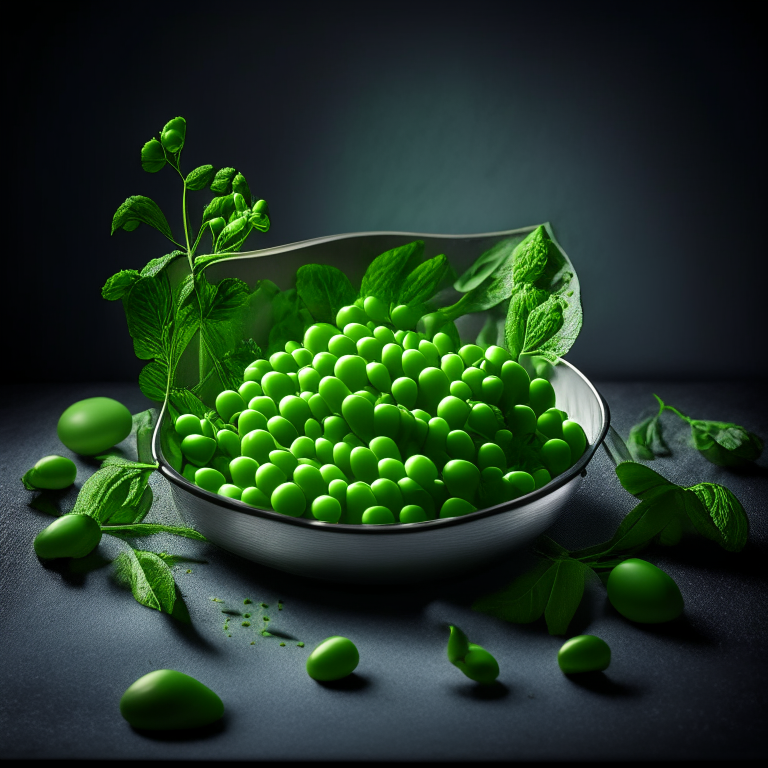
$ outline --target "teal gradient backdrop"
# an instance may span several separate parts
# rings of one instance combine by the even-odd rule
[[[242,169],[255,194],[269,200],[274,229],[249,240],[250,249],[342,232],[376,230],[466,233],[500,230],[549,221],[580,275],[585,313],[583,331],[569,358],[591,378],[719,378],[768,374],[764,355],[755,354],[756,331],[763,323],[766,250],[758,226],[766,211],[765,48],[755,5],[732,3],[715,13],[700,4],[498,3],[245,4],[225,11],[198,3],[164,4],[138,2],[123,6],[90,3],[29,4],[15,33],[5,32],[6,92],[13,107],[6,118],[7,210],[10,279],[23,290],[7,289],[3,312],[23,320],[7,341],[23,381],[135,379],[141,364],[134,359],[121,308],[99,298],[103,281],[120,268],[136,268],[169,250],[161,236],[145,228],[108,237],[112,213],[129,194],[145,194],[157,200],[179,232],[179,182],[169,173],[143,174],[138,161],[141,144],[177,113],[189,121],[184,168],[210,163]]]

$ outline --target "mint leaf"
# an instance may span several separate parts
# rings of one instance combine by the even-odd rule
[[[336,315],[341,308],[353,304],[359,294],[354,288],[345,274],[335,267],[316,264],[308,264],[299,268],[296,273],[296,288],[298,295],[316,321],[335,324]]]
[[[124,298],[130,291],[133,286],[139,279],[139,272],[135,270],[123,270],[109,278],[101,290],[102,297],[110,301],[118,300]]]
[[[193,414],[199,418],[203,418],[208,409],[204,403],[189,390],[181,388],[173,388],[169,394],[169,401],[179,414],[185,413],[189,413]]]
[[[548,263],[550,247],[551,242],[543,226],[539,226],[531,233],[525,239],[515,250],[512,273],[512,277],[515,284],[527,283],[532,285],[541,277]]]
[[[157,402],[163,402],[165,397],[169,381],[168,367],[166,363],[162,361],[153,361],[144,366],[139,375],[139,386],[143,394],[148,398]]]
[[[119,524],[102,526],[102,532],[114,535],[120,535],[132,537],[154,535],[160,533],[169,533],[196,540],[203,541],[208,541],[205,537],[194,529],[186,527],[155,524],[145,524]]]
[[[534,568],[515,579],[508,587],[475,601],[471,609],[514,623],[531,623],[540,617],[544,612],[548,602],[559,564],[542,559]]]
[[[129,332],[134,342],[134,353],[141,359],[166,358],[170,347],[170,335],[173,324],[173,304],[170,285],[165,275],[154,277],[145,277],[136,282],[124,303]]]
[[[564,303],[558,296],[550,296],[547,300],[533,309],[527,319],[523,352],[540,354],[546,343],[562,328],[564,321]]]
[[[386,303],[394,302],[400,292],[406,277],[421,260],[424,250],[424,241],[416,241],[390,250],[376,257],[369,266],[362,279],[360,297],[375,296]]]
[[[141,271],[141,277],[154,277],[158,275],[177,259],[187,255],[185,251],[176,250],[161,257],[150,260]]]
[[[123,506],[111,515],[107,521],[111,525],[133,524],[141,522],[146,516],[150,510],[153,502],[153,493],[150,486],[147,484],[139,500],[130,506]]]
[[[170,228],[164,215],[156,203],[146,196],[131,196],[120,206],[114,215],[112,225],[112,235],[117,229],[133,230],[141,223],[151,226],[159,231],[170,240],[174,242]]]
[[[210,189],[217,195],[221,196],[228,195],[232,192],[232,181],[238,172],[233,168],[227,167],[221,169],[216,173],[213,181],[210,185]]]
[[[689,497],[686,510],[698,532],[717,543],[727,551],[736,552],[743,550],[748,538],[749,522],[743,507],[735,495],[726,487],[716,484],[704,482],[685,489],[686,493],[694,494],[700,505],[691,503]]]
[[[227,224],[219,235],[216,242],[216,247],[217,251],[236,250],[247,237],[250,231],[248,214],[242,214]]]
[[[585,583],[585,577],[589,571],[589,567],[573,559],[564,559],[558,561],[553,567],[556,572],[544,613],[549,635],[564,635],[582,599]]]
[[[485,252],[455,281],[454,286],[455,290],[464,293],[468,292],[476,288],[492,274],[512,253],[514,249],[523,239],[523,235],[516,235],[501,241]]]
[[[450,274],[451,268],[445,255],[438,255],[420,264],[408,274],[401,287],[396,303],[422,308],[425,303],[435,295],[445,278]]]
[[[89,515],[102,524],[108,521],[110,517],[124,506],[132,507],[139,502],[147,484],[149,476],[154,467],[128,462],[121,463],[109,460],[83,484],[71,513]]]
[[[633,426],[630,431],[627,445],[634,458],[642,460],[653,460],[656,456],[669,455],[671,452],[663,437],[662,426],[659,413]]]
[[[208,186],[212,181],[214,177],[214,167],[211,165],[204,165],[195,169],[188,174],[185,180],[186,188],[192,190],[201,190]]]
[[[630,461],[626,461],[619,464],[616,469],[617,476],[623,488],[633,495],[641,499],[647,499],[656,495],[679,487],[672,483],[655,471],[641,464]]]
[[[228,220],[231,215],[235,211],[235,207],[233,195],[215,197],[206,207],[203,212],[202,224],[220,217]]]
[[[529,315],[537,307],[545,302],[548,296],[546,291],[527,284],[523,284],[515,288],[510,298],[504,329],[504,337],[508,351],[514,360],[517,360],[525,345],[526,329]]]
[[[694,420],[691,424],[691,434],[694,445],[699,452],[712,463],[721,466],[737,466],[756,460],[761,456],[763,449],[763,442],[757,435],[736,424],[716,421]]]
[[[145,606],[163,612],[172,613],[176,597],[176,587],[171,568],[155,553],[132,549],[127,553],[121,553],[115,561],[115,567],[118,579],[128,584],[136,601]]]

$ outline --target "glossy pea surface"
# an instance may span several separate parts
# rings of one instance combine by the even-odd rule
[[[76,478],[77,470],[75,465],[70,458],[55,455],[50,455],[42,458],[37,461],[30,471],[25,474],[24,478],[29,485],[39,489],[50,489],[57,490],[66,488],[73,484]]]
[[[663,623],[673,620],[682,614],[684,606],[683,598],[677,585],[670,576],[653,564],[638,558],[631,558],[619,564],[611,571],[607,584],[608,598],[615,609],[627,619],[640,623]]]
[[[558,652],[558,664],[563,673],[568,674],[603,671],[609,666],[611,659],[611,653],[610,648],[604,640],[592,635],[580,635],[567,640]]]
[[[346,677],[356,669],[359,663],[359,653],[354,643],[346,637],[334,636],[326,639],[315,648],[307,659],[306,668],[308,675],[315,680],[323,682],[336,680]]]
[[[170,730],[196,728],[212,723],[219,719],[224,713],[224,706],[219,696],[206,686],[194,678],[174,670],[165,669],[151,672],[138,679],[125,691],[120,701],[120,712],[124,719],[134,728],[150,730]]]
[[[59,438],[66,447],[78,454],[90,456],[104,452],[123,440],[130,434],[132,427],[132,417],[127,408],[116,400],[104,397],[93,397],[76,402],[65,410],[58,421],[57,432]]]
[[[96,520],[88,515],[74,514],[67,514],[58,518],[35,537],[34,544],[35,553],[42,559],[52,559],[65,557],[80,558],[86,556],[99,544],[102,535],[100,527]]]

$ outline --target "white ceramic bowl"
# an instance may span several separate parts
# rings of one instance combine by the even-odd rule
[[[170,481],[173,499],[182,517],[212,542],[237,555],[280,570],[315,578],[358,583],[408,583],[461,574],[485,565],[532,540],[550,526],[576,490],[587,465],[610,427],[607,403],[583,374],[565,360],[558,362],[549,377],[557,396],[557,405],[582,425],[590,445],[577,463],[543,488],[509,502],[459,517],[414,524],[363,526],[329,524],[302,518],[291,518],[210,493],[188,482],[165,458],[168,431],[173,429],[167,409],[163,408],[154,437],[153,450],[161,472]],[[459,273],[500,239],[527,234],[534,228],[471,236],[426,235],[411,233],[362,233],[323,238],[246,254],[209,267],[209,278],[213,283],[224,277],[238,276],[250,284],[267,276],[285,290],[298,267],[305,263],[326,263],[340,267],[357,283],[373,257],[393,247],[418,239],[424,240],[427,258],[444,252]],[[248,333],[257,329],[258,318]]]

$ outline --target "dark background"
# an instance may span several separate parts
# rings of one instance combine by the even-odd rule
[[[247,247],[258,248],[342,232],[378,230],[469,234],[550,222],[581,278],[586,323],[569,359],[596,379],[715,379],[768,374],[756,335],[764,324],[765,249],[760,226],[766,211],[766,52],[757,3],[458,3],[92,3],[25,3],[17,24],[4,25],[5,126],[4,311],[8,313],[4,345],[16,381],[135,380],[142,363],[134,359],[120,304],[102,301],[99,287],[118,269],[138,267],[172,249],[157,232],[145,227],[109,238],[111,216],[127,196],[142,193],[157,200],[180,236],[180,186],[172,171],[146,175],[139,166],[139,148],[172,117],[182,115],[189,121],[183,169],[206,163],[242,169],[255,194],[269,200],[274,226],[267,236],[252,235]]]

